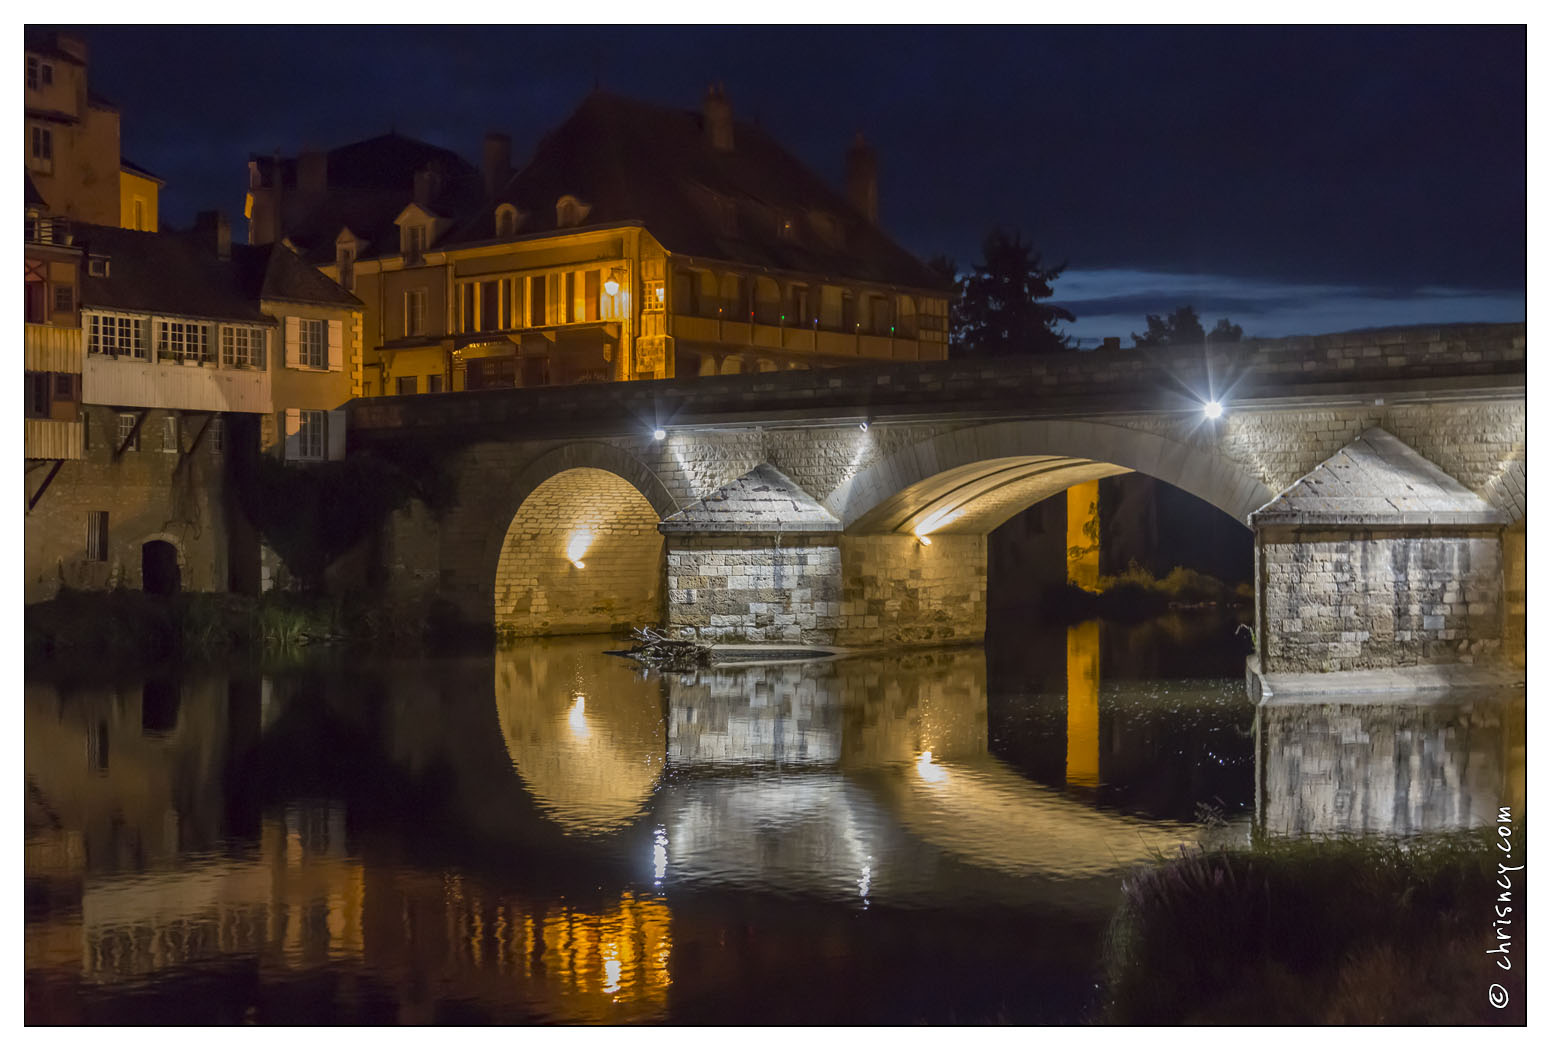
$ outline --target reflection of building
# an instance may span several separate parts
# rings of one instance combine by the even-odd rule
[[[830,189],[755,125],[736,123],[724,94],[713,90],[699,115],[594,92],[566,121],[542,140],[528,165],[512,175],[508,138],[488,135],[478,171],[445,150],[393,135],[294,158],[256,157],[249,163],[250,242],[287,240],[366,302],[366,394],[401,394],[808,367],[866,359],[933,360],[946,354],[946,299],[939,280],[877,227],[876,159],[863,143],[851,147],[846,195]]]
[[[1523,801],[1524,703],[1499,700],[1474,703],[1429,702],[1398,704],[1327,699],[1316,705],[1270,700],[1259,705],[1259,819],[1266,832],[1287,835],[1312,835],[1386,833],[1405,834],[1483,827],[1494,822],[1498,806]]]

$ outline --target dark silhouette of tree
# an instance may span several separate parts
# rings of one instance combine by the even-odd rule
[[[1239,342],[1243,337],[1242,327],[1232,323],[1226,318],[1219,319],[1208,338],[1193,305],[1183,305],[1166,316],[1147,315],[1147,331],[1142,334],[1131,334],[1137,347],[1180,345],[1200,345],[1204,343]]]
[[[957,356],[999,356],[1060,351],[1068,348],[1068,338],[1054,329],[1057,322],[1077,320],[1071,312],[1043,301],[1053,295],[1052,284],[1066,268],[1065,263],[1050,268],[1044,265],[1038,252],[1016,231],[997,229],[989,234],[983,243],[984,260],[957,282],[955,304],[950,325],[951,353]]]

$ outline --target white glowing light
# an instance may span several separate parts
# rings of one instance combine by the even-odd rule
[[[933,763],[932,752],[928,750],[923,752],[916,765],[917,770],[922,779],[932,783],[940,783],[947,779],[947,771]]]
[[[869,429],[869,423],[864,420],[859,425],[860,431],[867,432]]]
[[[566,550],[566,558],[578,569],[586,568],[582,558],[592,543],[594,536],[591,530],[580,530],[572,535],[568,542]]]
[[[665,877],[667,866],[667,851],[668,839],[664,828],[660,827],[655,830],[653,853],[654,881],[659,885]]]
[[[570,710],[567,719],[570,729],[574,736],[581,738],[586,738],[590,734],[585,715],[585,696],[578,694],[574,704]]]
[[[1221,404],[1214,400],[1206,403],[1203,408],[1204,415],[1209,419],[1215,419],[1220,418],[1223,412],[1223,408]]]
[[[929,536],[921,532],[917,531],[915,534],[917,540],[924,546],[930,546],[932,542]]]
[[[666,432],[663,428],[658,428],[653,430],[653,438],[658,441],[663,440],[666,436]]]

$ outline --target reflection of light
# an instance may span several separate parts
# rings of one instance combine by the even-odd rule
[[[664,828],[659,827],[655,830],[653,853],[654,879],[659,885],[665,877],[667,865],[667,849],[668,839]]]
[[[914,527],[913,532],[919,541],[926,543],[928,534],[934,532],[951,523],[964,514],[964,508],[945,509],[945,508],[929,515]]]
[[[929,536],[917,529],[915,533],[916,539],[924,546],[930,546],[932,542]]]
[[[567,559],[578,569],[585,569],[585,563],[581,560],[594,538],[593,533],[589,530],[580,530],[572,535],[567,545],[566,554]]]
[[[575,702],[568,715],[568,723],[574,736],[586,737],[589,733],[585,717],[585,697],[577,694]]]
[[[1206,402],[1203,408],[1204,415],[1209,419],[1216,419],[1222,416],[1223,410],[1223,406],[1216,400]]]
[[[603,987],[603,992],[610,994],[620,991],[621,964],[618,959],[610,958],[604,961],[604,967],[607,984]]]
[[[931,750],[923,752],[916,765],[917,771],[924,780],[936,784],[947,780],[947,771],[933,763]]]
[[[860,894],[865,900],[868,896],[870,889],[871,870],[870,863],[863,866],[861,877],[858,883]]]

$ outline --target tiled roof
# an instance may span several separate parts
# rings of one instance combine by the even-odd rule
[[[590,208],[581,224],[588,227],[638,221],[671,252],[762,267],[933,289],[941,287],[941,279],[853,209],[847,200],[754,124],[736,123],[732,152],[716,151],[709,142],[699,114],[595,92],[562,124],[542,140],[529,164],[516,173],[496,198],[454,230],[442,243],[494,240],[494,205],[505,201],[523,213],[518,236],[558,230],[556,203],[564,195],[573,195]]]
[[[219,260],[205,233],[150,233],[79,223],[73,225],[75,244],[89,255],[109,257],[109,277],[82,276],[82,306],[137,311],[153,311],[207,318],[260,321],[270,320],[260,309],[260,300],[273,299],[343,306],[360,306],[359,300],[282,246],[232,245],[230,260]]]
[[[1250,515],[1251,525],[1281,524],[1285,525],[1494,524],[1504,522],[1503,514],[1393,435],[1374,426]]]

